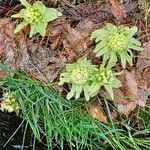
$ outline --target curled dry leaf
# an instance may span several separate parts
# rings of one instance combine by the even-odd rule
[[[136,8],[136,2],[126,2],[120,5],[116,2],[113,1],[115,0],[111,0],[113,5],[113,7],[108,3],[96,3],[84,4],[80,4],[75,6],[71,4],[68,2],[64,3],[66,2],[61,3],[60,6],[62,10],[64,15],[66,15],[72,19],[70,20],[80,20],[87,19],[97,24],[102,22],[107,21],[113,20],[114,22],[115,17],[118,19],[122,20],[122,18],[133,18],[131,19],[139,18],[139,16],[136,12],[135,10]],[[111,8],[113,8],[113,12],[112,14]]]
[[[125,97],[125,95],[122,95],[122,97],[124,96],[124,99],[121,100],[120,98],[119,101],[116,101],[119,111],[127,116],[138,106],[142,107],[144,108],[146,104],[148,97],[148,96],[147,92],[142,89],[139,89],[138,94],[138,98],[136,100],[132,101],[129,99]],[[119,88],[116,92],[116,96],[120,91],[120,90]]]
[[[117,105],[117,109],[118,107],[119,112],[123,114],[128,118],[128,117],[132,111],[134,111],[137,106],[136,102],[132,101],[130,102],[129,102],[125,104],[120,104],[122,103],[118,104]]]
[[[135,78],[133,74],[132,74],[126,70],[125,70],[124,74],[125,86],[125,92],[126,96],[130,99],[128,100],[135,101],[137,99],[138,95],[138,86]]]
[[[62,22],[58,22],[58,23],[53,25],[49,25],[47,31],[47,35],[48,37],[45,43],[48,48],[49,45],[52,50],[56,50],[59,46],[60,47],[63,41],[62,37],[63,31],[63,26],[66,22],[66,20]]]
[[[117,23],[119,23],[125,18],[126,18],[127,15],[126,14],[122,6],[122,5],[119,4],[118,0],[109,0],[111,4],[112,5],[111,10],[114,15],[116,19]]]
[[[116,110],[112,110],[110,113],[110,116],[112,120],[116,120],[118,118],[119,114]]]
[[[94,118],[100,121],[101,122],[107,123],[105,122],[107,122],[107,118],[106,117],[102,111],[101,104],[100,106],[99,102],[94,102],[94,103],[90,105],[90,107],[88,111],[89,111],[89,115],[93,118]]]
[[[150,42],[146,43],[143,44],[143,49],[140,55],[139,56],[137,63],[137,68],[141,71],[145,69],[146,68],[150,68]]]
[[[18,38],[15,37],[14,32],[14,24],[9,17],[5,19],[1,19],[0,22],[0,27],[1,25],[0,32],[0,39],[1,43],[0,50],[0,56],[4,58],[4,64],[5,64],[10,68],[14,70],[15,69],[19,69],[21,63],[25,61],[28,61],[27,54],[27,52],[26,43],[23,35],[21,34],[18,35]],[[23,56],[23,59],[20,59],[20,55]]]
[[[146,80],[147,84],[147,91],[149,96],[150,94],[150,67],[148,68],[146,68],[143,73],[143,78]]]
[[[5,61],[8,64],[14,64],[15,62],[15,60],[13,60],[14,55],[13,50],[15,50],[16,44],[14,39],[14,35],[13,32],[14,28],[12,23],[11,22],[10,24],[11,20],[10,18],[5,18],[7,19],[1,19],[0,22],[0,44],[1,42],[0,49],[0,56],[3,57],[1,56],[6,56]],[[11,58],[9,59],[7,59],[7,56]],[[4,53],[7,53],[7,55],[4,55]]]
[[[123,87],[120,88],[115,90],[115,101],[114,101],[117,106],[119,111],[125,115],[127,118],[131,112],[138,106],[143,107],[145,107],[146,103],[148,98],[147,89],[146,83],[142,77],[142,74],[139,73],[138,70],[133,70],[135,71],[130,72],[126,70],[125,71],[123,75],[122,74],[123,78],[122,77],[121,80]],[[138,79],[140,78],[141,80]]]
[[[137,63],[137,67],[143,75],[143,77],[145,80],[147,84],[147,87],[149,95],[150,95],[150,42],[146,42],[148,43],[144,43],[143,46],[143,50],[139,56]]]
[[[6,19],[1,19],[0,22],[0,44],[1,42],[0,49],[0,55],[1,59],[4,58],[6,63],[11,65],[12,64],[16,63],[15,62],[14,58],[13,60],[14,54],[13,52],[12,49],[15,50],[16,44],[14,39],[14,35],[13,30],[14,28],[12,23],[11,22],[10,24],[11,20],[10,18],[4,18]],[[5,73],[3,70],[0,70],[0,81],[3,80]],[[7,57],[8,55],[10,58],[11,59],[7,59]],[[7,56],[4,54],[8,53],[7,54]],[[14,70],[14,67],[13,68]]]
[[[85,19],[79,22],[75,28],[77,31],[81,33],[82,31],[82,34],[86,35],[84,36],[89,35],[89,32],[94,29],[97,25],[93,22],[91,21],[87,18],[87,20],[85,17]]]
[[[58,76],[62,70],[64,68],[67,61],[65,57],[61,56],[56,56],[50,59],[50,63],[41,70],[40,71],[36,70],[33,70],[31,73],[34,77],[40,80],[45,81],[49,80],[49,81],[53,82]]]
[[[4,58],[4,64],[6,64],[9,68],[14,70],[19,69],[31,74],[31,75],[40,80],[48,80],[52,81],[57,78],[60,70],[62,70],[65,64],[66,60],[61,54],[60,56],[55,52],[51,50],[51,49],[32,41],[32,40],[27,39],[23,33],[21,32],[15,36],[14,31],[14,24],[9,18],[7,19],[1,19],[0,24],[1,25],[0,32],[0,39],[1,43],[0,50],[0,56]]]
[[[133,73],[136,80],[139,88],[140,88],[146,91],[148,87],[148,84],[146,83],[148,83],[146,78],[144,76],[144,72],[143,72],[139,70],[136,69],[132,70],[132,75]]]
[[[93,5],[92,4],[90,5],[77,5],[75,6],[70,3],[66,1],[66,3],[64,2],[61,3],[60,6],[63,11],[63,14],[71,18],[71,20],[82,20],[86,18],[87,18],[92,21],[98,23],[108,19],[112,17],[110,9],[110,5],[109,4],[105,5],[97,4],[97,3]]]
[[[63,41],[64,49],[65,49],[69,48],[68,53],[72,51],[77,52],[75,53],[79,54],[86,50],[87,48],[87,41],[86,43],[87,39],[87,35],[86,37],[80,32],[79,32],[73,28],[69,27],[71,26],[66,24],[65,28],[64,29],[64,33],[65,39]]]
[[[68,61],[68,62],[72,62],[75,59],[77,59],[82,56],[86,54],[88,55],[89,52],[93,52],[87,46],[88,40],[89,42],[89,37],[94,27],[95,29],[95,24],[92,22],[88,20],[84,19],[78,23],[76,27],[71,27],[71,24],[67,22],[67,20],[64,22],[52,25],[49,26],[48,33],[49,33],[48,37],[48,41],[50,41],[46,43],[51,43],[50,46],[53,49],[63,49],[63,51],[61,53],[60,51],[58,52],[65,56]]]

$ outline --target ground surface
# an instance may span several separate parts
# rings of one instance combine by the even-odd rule
[[[143,51],[140,53],[134,53],[134,65],[131,67],[128,65],[120,79],[123,84],[123,87],[115,90],[116,103],[115,104],[126,120],[130,120],[133,128],[140,128],[138,123],[135,120],[139,108],[146,109],[150,107],[148,97],[150,94],[150,27],[148,7],[150,8],[148,0],[144,3],[140,0],[131,1],[133,0],[122,1],[119,4],[116,0],[100,1],[74,1],[60,0],[56,1],[44,1],[45,5],[49,7],[54,7],[63,13],[63,16],[48,25],[46,36],[43,38],[37,35],[32,38],[27,37],[29,29],[28,27],[17,34],[14,34],[14,29],[19,20],[11,19],[10,16],[21,9],[20,3],[17,1],[6,2],[2,1],[0,8],[0,52],[2,63],[6,65],[13,70],[22,70],[31,76],[31,78],[44,82],[48,81],[52,82],[56,90],[65,95],[65,88],[57,86],[60,73],[62,73],[66,64],[71,63],[75,61],[86,54],[88,58],[92,60],[92,62],[96,64],[101,63],[101,60],[96,58],[92,52],[94,45],[89,38],[92,32],[93,31],[98,28],[103,27],[106,22],[110,22],[117,25],[125,25],[130,27],[136,25],[139,29],[139,30],[136,36],[142,43]],[[17,135],[13,137],[13,138],[6,148],[1,148],[17,128],[21,120],[15,116],[15,114],[4,113],[0,112],[0,150],[21,149],[22,139],[17,137],[22,137],[23,132],[19,131]],[[31,149],[32,138],[26,138],[24,149]],[[96,117],[98,120],[106,122],[106,116],[99,113]],[[118,115],[116,111],[112,109],[111,115],[114,120],[118,120]],[[117,71],[121,70],[119,62],[115,69]],[[105,97],[106,93],[102,91],[99,97]],[[125,98],[127,97],[132,97],[130,101]],[[38,150],[47,149],[43,147]],[[4,72],[0,72],[2,77],[3,73]],[[92,106],[97,109],[95,105]]]

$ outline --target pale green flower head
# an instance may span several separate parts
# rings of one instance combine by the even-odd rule
[[[40,33],[43,36],[45,36],[46,32],[46,28],[49,22],[54,20],[63,14],[57,11],[57,10],[53,8],[49,8],[45,7],[45,5],[40,1],[36,1],[33,5],[29,4],[26,0],[20,0],[22,5],[26,6],[25,7],[25,9],[23,9],[17,14],[11,16],[14,18],[20,18],[24,20],[16,27],[16,28],[14,32],[16,33],[18,32],[29,24],[30,24],[30,37],[34,36],[36,33]]]
[[[122,26],[118,26],[118,27],[112,24],[107,24],[104,28],[100,29],[94,31],[91,36],[91,40],[94,39],[97,44],[93,52],[96,53],[96,57],[104,56],[103,57],[103,65],[105,66],[108,61],[108,67],[110,68],[115,66],[117,61],[118,61],[118,58],[120,58],[121,62],[123,68],[125,68],[127,61],[131,66],[132,64],[132,54],[131,50],[141,51],[141,42],[134,38],[133,36],[138,30],[139,29],[135,26],[131,28]]]
[[[92,83],[90,87],[90,95],[94,96],[95,95],[99,92],[100,88],[103,87],[107,90],[110,95],[111,99],[114,99],[113,88],[117,88],[121,86],[121,82],[115,77],[120,74],[122,73],[113,73],[111,69],[105,68],[102,66],[98,69],[95,69],[94,74],[92,78]]]
[[[83,91],[85,97],[88,102],[91,96],[89,94],[89,85],[90,79],[92,75],[95,68],[95,66],[91,64],[91,62],[87,60],[87,58],[83,57],[85,58],[81,58],[75,63],[71,64],[67,64],[66,67],[66,72],[61,74],[60,76],[60,80],[59,85],[63,85],[64,83],[68,83],[71,87],[70,86],[70,91],[67,95],[67,99],[70,99],[75,96],[75,99],[78,99]]]
[[[19,110],[19,105],[17,101],[16,100],[15,94],[12,92],[7,92],[3,94],[2,102],[0,104],[0,110],[10,112],[18,112]]]

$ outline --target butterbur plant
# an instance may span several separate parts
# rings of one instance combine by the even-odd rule
[[[110,68],[115,66],[119,56],[119,59],[120,57],[122,67],[125,68],[127,61],[131,66],[132,64],[132,52],[131,50],[141,51],[141,42],[134,38],[133,36],[138,30],[139,29],[135,26],[131,28],[122,26],[118,26],[118,27],[112,24],[107,24],[104,28],[100,29],[94,31],[91,36],[91,40],[94,39],[95,39],[96,44],[97,43],[95,48],[93,52],[96,53],[96,57],[104,56],[103,57],[103,65],[105,66],[107,62],[108,64],[106,65]]]
[[[98,69],[97,67],[95,70],[91,79],[91,81],[92,81],[89,89],[90,95],[91,95],[95,96],[99,91],[101,87],[104,87],[109,94],[112,100],[114,99],[113,88],[119,88],[121,86],[121,82],[116,78],[116,76],[121,74],[121,72],[117,73],[113,73],[111,69],[105,68],[102,66]]]
[[[45,5],[40,1],[36,1],[33,5],[29,4],[26,0],[20,0],[22,5],[25,6],[25,9],[20,9],[22,10],[18,13],[11,16],[14,18],[20,18],[24,20],[18,25],[17,26],[14,32],[16,33],[23,29],[25,27],[29,24],[30,24],[30,37],[34,36],[36,33],[40,33],[43,36],[45,36],[46,32],[46,28],[49,22],[54,20],[63,14],[57,11],[57,10],[53,8],[49,8],[45,7]]]
[[[67,99],[70,99],[75,96],[75,99],[78,99],[83,91],[86,100],[89,101],[89,99],[97,95],[101,87],[104,87],[108,92],[109,93],[111,98],[114,99],[113,88],[117,88],[121,86],[121,85],[120,81],[115,77],[121,73],[113,73],[111,69],[105,68],[102,65],[99,69],[95,67],[97,66],[91,64],[90,61],[85,58],[81,58],[75,63],[71,64],[67,64],[66,68],[66,72],[62,73],[60,76],[60,80],[59,85],[63,85],[64,83],[68,83],[70,86],[70,91],[67,95]]]
[[[89,96],[89,89],[90,79],[92,75],[94,70],[95,70],[95,66],[90,63],[91,62],[86,59],[88,58],[81,58],[75,63],[71,64],[67,64],[66,67],[66,72],[62,73],[60,76],[60,80],[59,85],[63,85],[64,83],[68,83],[70,87],[70,91],[67,95],[67,99],[70,99],[75,96],[75,99],[78,99],[83,91],[85,97],[88,102],[91,96],[90,94]]]
[[[14,112],[12,111],[17,112],[19,111],[19,105],[17,101],[14,93],[12,92],[7,92],[3,94],[2,102],[0,104],[0,110],[10,112]]]

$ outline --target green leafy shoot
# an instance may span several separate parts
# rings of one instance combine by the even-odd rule
[[[92,80],[92,83],[90,87],[90,95],[95,96],[99,91],[101,87],[104,87],[109,94],[112,100],[114,99],[113,88],[119,88],[121,86],[121,82],[115,77],[120,74],[121,74],[121,72],[117,73],[113,73],[111,69],[105,68],[103,66],[98,69],[95,69],[94,74],[91,80]]]
[[[23,29],[25,27],[29,24],[30,24],[30,38],[36,34],[37,33],[39,33],[44,37],[46,33],[46,28],[49,22],[54,20],[63,14],[57,11],[57,10],[53,8],[49,8],[45,7],[45,5],[40,1],[36,1],[33,5],[29,4],[26,0],[21,0],[21,4],[25,6],[25,9],[20,9],[22,10],[18,13],[11,16],[11,17],[16,18],[20,18],[24,20],[18,25],[17,26],[14,32],[16,33]]]
[[[96,96],[101,88],[102,87],[103,87],[107,90],[110,95],[111,98],[114,99],[113,88],[117,88],[121,86],[121,85],[120,81],[115,77],[121,73],[113,73],[111,69],[105,68],[102,66],[98,69],[97,67],[93,65],[85,58],[81,58],[75,63],[71,64],[67,64],[66,68],[66,72],[61,74],[60,76],[60,80],[59,85],[63,85],[64,83],[68,83],[71,87],[70,86],[70,91],[67,95],[67,99],[70,99],[75,96],[75,99],[78,99],[82,93],[83,91],[86,100],[89,101],[90,98]]]
[[[107,66],[108,67],[110,68],[115,66],[118,60],[118,56],[120,58],[122,67],[125,68],[127,61],[131,66],[132,64],[132,52],[131,50],[141,51],[141,42],[134,38],[133,36],[138,30],[139,29],[135,26],[131,28],[122,26],[118,26],[118,27],[112,24],[107,24],[104,28],[100,29],[94,31],[91,36],[91,40],[94,39],[97,44],[93,52],[96,53],[96,57],[104,56],[103,57],[103,65],[107,65],[105,64],[108,63]]]
[[[90,79],[92,75],[95,68],[96,67],[89,62],[86,58],[81,58],[75,63],[71,64],[67,64],[66,68],[66,72],[61,74],[60,76],[60,80],[59,85],[63,85],[64,83],[68,83],[71,87],[70,91],[67,95],[67,99],[70,99],[75,96],[75,99],[78,99],[80,96],[82,92],[84,92],[84,96],[88,102],[91,96],[90,94],[89,96],[89,89]]]

